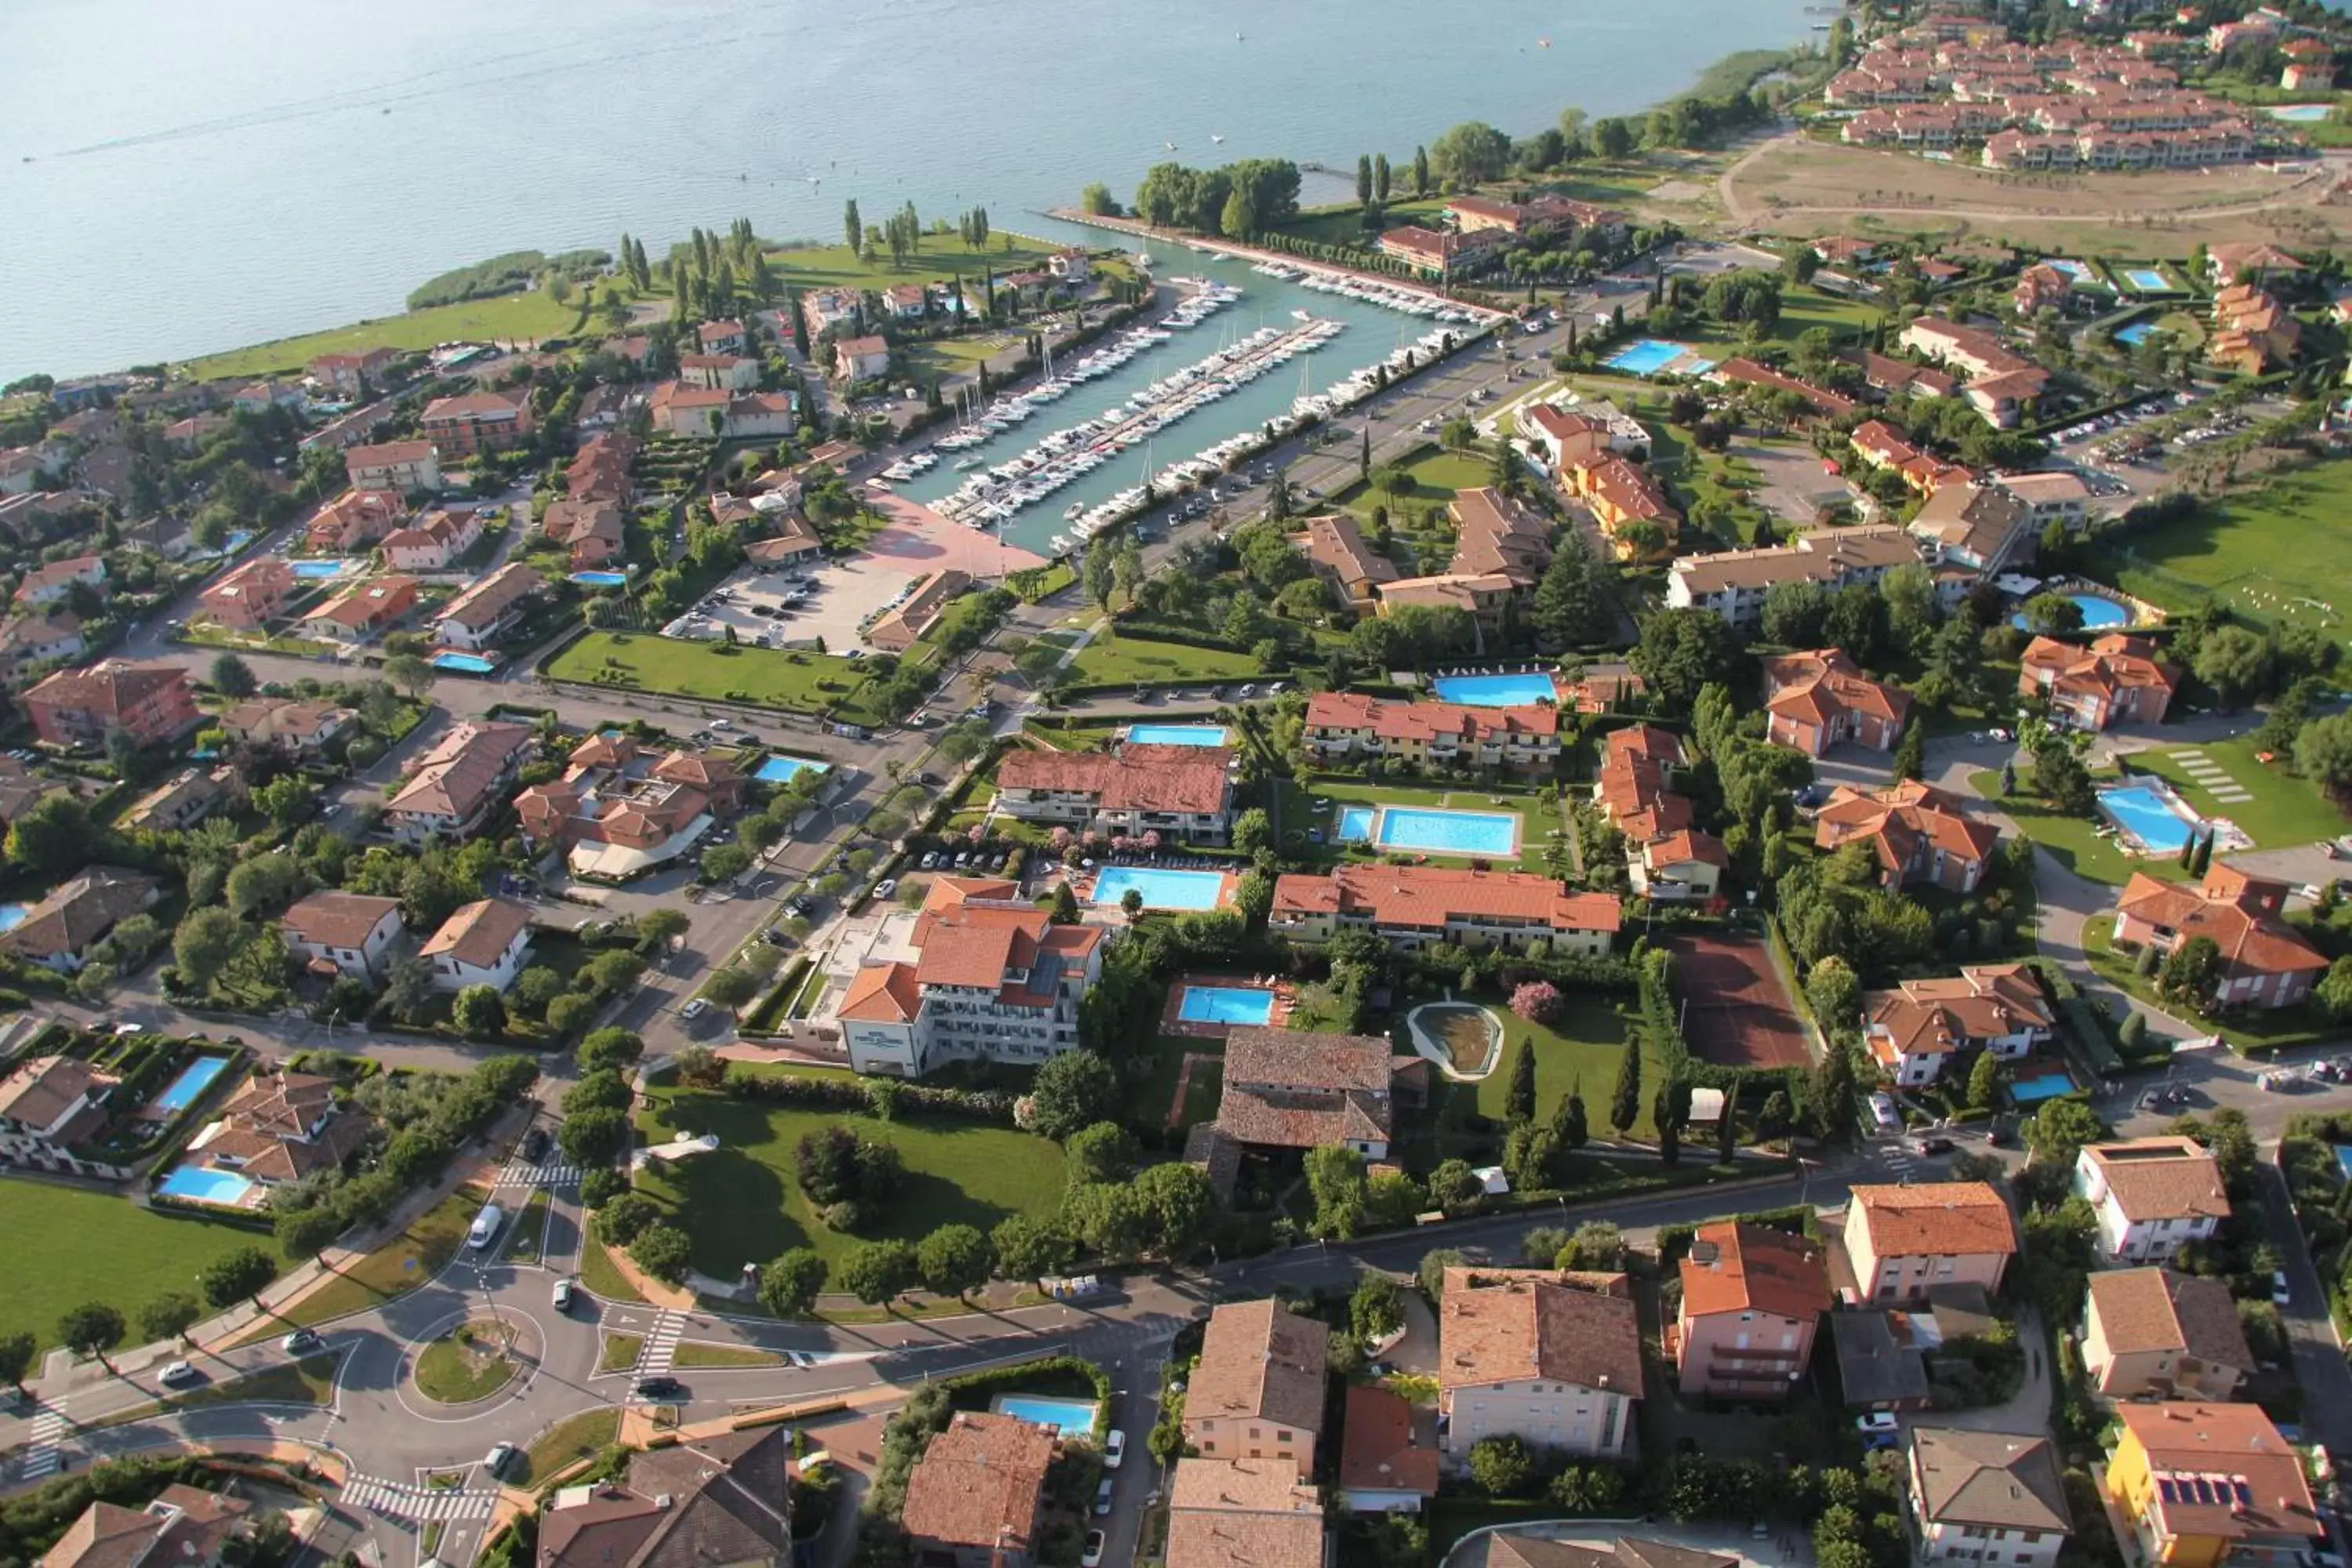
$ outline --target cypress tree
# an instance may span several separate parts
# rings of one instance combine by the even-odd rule
[[[1588,1139],[1587,1112],[1580,1090],[1580,1078],[1572,1084],[1570,1093],[1556,1107],[1552,1127],[1557,1149],[1565,1151],[1581,1148]]]
[[[1641,1069],[1639,1049],[1629,1044],[1622,1058],[1612,1092],[1609,1122],[1621,1135],[1638,1121],[1640,1108]]]
[[[1515,1126],[1532,1122],[1535,1106],[1536,1086],[1535,1062],[1531,1046],[1523,1040],[1514,1048],[1506,1103],[1507,1120]]]

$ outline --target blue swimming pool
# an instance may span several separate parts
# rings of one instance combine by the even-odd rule
[[[12,931],[25,920],[31,907],[23,903],[0,904],[0,935]]]
[[[1342,809],[1336,835],[1341,843],[1367,842],[1371,840],[1378,815],[1377,808],[1366,806],[1352,806]]]
[[[173,1170],[157,1188],[158,1194],[185,1201],[231,1206],[241,1206],[256,1186],[250,1179],[235,1173],[194,1165],[181,1165]]]
[[[1713,362],[1685,358],[1691,352],[1684,345],[1654,339],[1641,339],[1628,345],[1603,362],[1611,368],[1644,377],[1655,374],[1679,361],[1685,362],[1677,367],[1685,374],[1699,374],[1712,366]]]
[[[755,772],[754,777],[762,782],[776,784],[786,782],[803,771],[821,773],[827,771],[827,764],[808,759],[772,753],[763,761]]]
[[[2097,797],[2102,810],[2145,850],[2159,854],[2177,853],[2204,824],[2186,822],[2155,789],[2142,784],[2101,790]]]
[[[2136,289],[2151,292],[2167,291],[2174,289],[2174,284],[2165,273],[2154,268],[2126,268],[2122,275]]]
[[[358,569],[358,563],[330,560],[299,560],[289,563],[291,574],[298,578],[314,580],[337,578]]]
[[[2046,1073],[2034,1079],[2012,1084],[2010,1090],[2012,1100],[2020,1104],[2035,1103],[2072,1092],[2074,1087],[2071,1079],[2063,1073]]]
[[[2300,104],[2269,107],[2266,112],[2274,119],[2294,123],[2311,123],[2326,121],[2333,110],[2331,104]]]
[[[1374,841],[1382,847],[1460,855],[1509,857],[1517,853],[1518,818],[1515,814],[1466,812],[1443,809],[1382,806]]]
[[[569,580],[585,585],[598,587],[612,587],[624,585],[627,581],[626,574],[621,572],[596,570],[572,572],[569,575]]]
[[[2074,593],[2066,595],[2082,611],[2084,630],[2106,630],[2126,626],[2131,615],[2125,606],[2102,595],[2086,593]],[[2021,630],[2027,629],[2026,617],[2021,613],[2012,616],[2012,625]]]
[[[1163,724],[1138,724],[1129,726],[1126,738],[1132,743],[1174,745],[1198,747],[1214,747],[1225,745],[1229,740],[1224,727],[1213,725]]]
[[[1546,671],[1441,677],[1433,681],[1433,690],[1440,700],[1468,706],[1495,707],[1530,705],[1541,701],[1558,701],[1559,690],[1553,677]]]
[[[2053,259],[2044,263],[2051,268],[2065,275],[2078,283],[2096,284],[2096,277],[2091,267],[2085,262],[2068,259]]]
[[[1270,1022],[1275,1000],[1274,992],[1253,988],[1186,985],[1181,998],[1178,1016],[1183,1021],[1217,1024],[1262,1026]]]
[[[999,1394],[992,1401],[992,1411],[1054,1428],[1064,1436],[1086,1436],[1091,1434],[1096,1418],[1097,1405],[1091,1401],[1025,1395]]]
[[[2155,334],[2158,330],[2153,322],[2138,321],[2114,333],[2115,342],[2128,347],[2136,347]]]
[[[1213,871],[1193,871],[1118,866],[1105,868],[1097,879],[1092,900],[1097,906],[1118,906],[1129,889],[1139,891],[1147,910],[1206,910],[1219,907],[1223,892],[1223,874]]]
[[[436,668],[466,673],[481,674],[492,673],[497,668],[495,661],[480,655],[458,651],[444,650],[434,655],[430,662]]]
[[[150,1101],[150,1109],[168,1115],[183,1110],[194,1101],[227,1066],[226,1058],[205,1055],[197,1058],[181,1070],[165,1089]]]

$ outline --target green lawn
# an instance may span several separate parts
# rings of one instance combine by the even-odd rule
[[[1591,1134],[1599,1138],[1612,1135],[1607,1121],[1611,1096],[1628,1040],[1635,1037],[1633,1006],[1599,996],[1579,994],[1568,997],[1569,1010],[1556,1025],[1535,1024],[1511,1014],[1503,996],[1475,996],[1505,1026],[1505,1047],[1494,1070],[1474,1086],[1479,1113],[1500,1121],[1504,1120],[1513,1052],[1530,1045],[1537,1055],[1537,1121],[1548,1125],[1559,1102],[1580,1082]],[[1640,1118],[1629,1131],[1639,1139],[1655,1135],[1650,1107],[1654,1089],[1665,1079],[1663,1062],[1644,1045]]]
[[[2137,870],[2168,879],[2179,879],[2186,875],[2175,861],[2166,857],[2139,858],[2127,855],[2109,837],[2098,837],[2090,820],[2058,811],[2023,790],[2004,798],[2000,793],[2000,773],[1996,770],[1982,770],[1971,774],[1971,786],[1999,810],[2012,819],[2030,838],[2081,878],[2120,887]]]
[[[264,1319],[240,1343],[271,1336],[288,1326],[320,1324],[350,1312],[381,1305],[425,1283],[455,1255],[488,1194],[480,1188],[467,1186],[457,1190],[412,1223],[402,1234],[348,1267],[306,1296],[289,1311]]]
[[[2337,460],[2276,479],[2252,493],[2202,506],[2187,518],[2135,533],[2095,552],[2085,572],[2166,608],[2184,609],[2209,599],[2219,599],[2238,617],[2261,628],[2296,625],[2319,627],[2342,641],[2352,637],[2352,461]]]
[[[2250,836],[2258,848],[2274,848],[2331,839],[2346,830],[2345,815],[2307,782],[2286,772],[2284,762],[2260,763],[2249,740],[2240,739],[2200,743],[2194,748],[2254,796],[2251,801],[2220,801],[2169,753],[2180,747],[2168,745],[2131,754],[2135,769],[2158,773],[2174,785],[2189,805],[2203,816],[2229,818]]]
[[[1351,203],[1303,210],[1294,218],[1279,226],[1279,232],[1296,238],[1330,245],[1368,247],[1374,237],[1361,225],[1362,207]],[[1383,227],[1391,228],[1417,224],[1426,226],[1438,226],[1444,205],[1444,198],[1397,201],[1384,210]]]
[[[914,367],[940,375],[969,375],[976,373],[976,367],[995,354],[1018,345],[1015,341],[1002,333],[988,333],[982,336],[926,341],[913,345],[907,355]]]
[[[426,1345],[415,1361],[414,1375],[419,1391],[427,1399],[450,1405],[467,1404],[486,1397],[509,1384],[519,1370],[517,1362],[508,1353],[509,1331],[504,1324],[475,1319]]]
[[[2310,1003],[2282,1009],[2242,1013],[2210,1025],[2240,1054],[2262,1055],[2343,1037],[2345,1030]],[[2116,986],[2193,1024],[2199,1020],[2189,1008],[2158,998],[2152,985],[2136,973],[2135,955],[2117,952],[2113,947],[2114,916],[2101,915],[2085,921],[2083,936],[2084,951],[2095,974]]]
[[[741,700],[756,705],[811,713],[846,708],[866,679],[855,662],[839,656],[740,647],[617,632],[593,632],[563,652],[547,670],[551,679],[693,698]]]
[[[1221,1100],[1223,1041],[1208,1038],[1159,1036],[1150,1046],[1147,1071],[1137,1079],[1129,1096],[1129,1118],[1135,1126],[1156,1129],[1165,1126],[1186,1054],[1206,1055],[1214,1060],[1196,1066],[1186,1089],[1186,1100],[1181,1124],[1187,1127],[1215,1119]]]
[[[1415,481],[1412,489],[1398,497],[1376,487],[1359,484],[1349,487],[1332,499],[1336,503],[1368,523],[1374,507],[1387,507],[1393,523],[1402,508],[1416,512],[1432,505],[1443,509],[1463,489],[1485,487],[1491,479],[1491,461],[1486,454],[1453,452],[1432,446],[1402,465]]]
[[[448,342],[490,339],[538,339],[569,334],[579,317],[578,301],[559,305],[543,291],[535,289],[415,311],[199,358],[176,367],[193,379],[254,377],[275,372],[299,372],[320,355],[383,347],[420,352]]]
[[[54,1327],[64,1313],[86,1301],[112,1305],[135,1325],[141,1308],[169,1290],[194,1293],[195,1277],[209,1264],[232,1251],[268,1239],[249,1230],[174,1212],[143,1209],[124,1197],[26,1180],[0,1180],[0,1235],[9,1240],[12,1284],[0,1291],[0,1332],[31,1331],[44,1352],[58,1342]]]
[[[615,1439],[620,1412],[612,1406],[577,1414],[553,1425],[525,1447],[522,1472],[512,1479],[520,1485],[539,1485],[569,1465],[593,1455]]]
[[[656,1091],[654,1107],[641,1121],[652,1138],[717,1133],[719,1150],[640,1176],[636,1187],[679,1212],[680,1222],[694,1239],[694,1267],[719,1279],[733,1279],[746,1262],[764,1262],[794,1247],[812,1246],[831,1262],[860,1240],[898,1238],[915,1242],[942,1225],[966,1222],[985,1230],[1013,1213],[1051,1214],[1060,1204],[1064,1181],[1061,1151],[1049,1141],[1019,1131],[958,1120],[903,1118],[889,1123],[825,1110],[776,1107],[691,1091]],[[878,1220],[854,1237],[833,1232],[819,1223],[793,1171],[793,1148],[809,1131],[842,1124],[896,1144],[906,1163],[907,1182]]]
[[[982,296],[983,273],[992,271],[999,279],[1009,273],[1039,268],[1064,247],[1031,237],[997,231],[979,251],[969,250],[956,236],[925,235],[920,250],[908,258],[904,267],[895,266],[885,250],[869,264],[845,246],[797,247],[767,252],[770,267],[781,281],[801,289],[842,288],[879,289],[916,282],[944,281],[960,275],[975,310]]]
[[[1280,782],[1282,830],[1289,853],[1306,858],[1325,869],[1349,857],[1334,838],[1340,813],[1346,805],[1384,805],[1492,814],[1509,811],[1521,816],[1517,860],[1496,868],[1544,873],[1549,834],[1561,824],[1557,803],[1549,795],[1490,794],[1473,784],[1449,786],[1416,786],[1387,781],[1363,783],[1319,781],[1307,787],[1286,779]],[[1320,846],[1292,839],[1292,835],[1310,827],[1322,829],[1325,841]],[[1466,863],[1475,857],[1433,854],[1428,858],[1440,864]]]
[[[1121,637],[1106,626],[1088,644],[1070,667],[1072,680],[1083,683],[1195,679],[1204,681],[1249,680],[1263,674],[1255,658],[1244,652],[1132,637]]]
[[[747,1346],[685,1341],[675,1347],[672,1364],[676,1368],[744,1368],[783,1365],[783,1358],[775,1352]]]

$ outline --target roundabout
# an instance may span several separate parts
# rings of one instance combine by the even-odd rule
[[[509,1308],[476,1306],[444,1319],[407,1345],[395,1391],[401,1404],[414,1415],[446,1422],[468,1420],[518,1395],[530,1384],[544,1353],[541,1331],[530,1315]]]

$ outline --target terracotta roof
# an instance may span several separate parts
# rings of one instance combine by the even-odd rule
[[[862,966],[855,976],[836,1011],[837,1017],[871,1022],[912,1022],[919,1012],[921,998],[913,966],[903,962]]]
[[[2254,1535],[2289,1534],[2325,1539],[2328,1531],[2318,1518],[2297,1454],[2257,1405],[2193,1402],[2122,1403],[2115,1407],[2116,1417],[2147,1452],[2157,1487],[2148,1505],[2163,1537],[2198,1536],[2233,1541]]]
[[[1696,597],[1739,588],[1760,590],[1786,582],[1813,582],[1833,586],[1865,574],[1878,573],[1919,560],[1918,545],[1902,527],[1883,523],[1813,529],[1790,544],[1681,556],[1673,563],[1670,573]]]
[[[1615,1391],[1635,1400],[1643,1396],[1643,1365],[1637,1314],[1623,1275],[1572,1275],[1545,1270],[1490,1269],[1454,1267],[1445,1271],[1440,1311],[1439,1380],[1444,1390],[1538,1379]]]
[[[1439,1458],[1435,1448],[1414,1443],[1412,1405],[1385,1386],[1352,1384],[1347,1390],[1339,1484],[1345,1489],[1406,1490],[1426,1497],[1435,1495],[1439,1479]]]
[[[790,1557],[791,1428],[772,1427],[694,1439],[632,1456],[621,1484],[608,1482],[592,1489],[586,1499],[544,1510],[539,1530],[538,1568],[704,1568],[712,1563],[782,1563]]]
[[[1307,1513],[1320,1519],[1321,1508],[1315,1487],[1299,1481],[1294,1461],[1255,1458],[1217,1459],[1190,1457],[1178,1459],[1170,1493],[1170,1508],[1220,1512]]]
[[[2053,1446],[2046,1436],[1916,1426],[1911,1431],[1912,1457],[1918,1479],[1920,1507],[1927,1520],[1939,1524],[2016,1529],[2071,1533],[2073,1523]]]
[[[1456,544],[1447,570],[1454,575],[1501,575],[1520,585],[1533,585],[1551,560],[1549,521],[1490,488],[1476,487],[1458,491],[1447,510],[1456,527]]]
[[[110,658],[88,668],[58,670],[26,691],[25,700],[117,719],[168,688],[186,685],[186,672],[177,667],[136,665]]]
[[[131,1568],[140,1563],[205,1563],[215,1559],[225,1540],[242,1531],[251,1503],[175,1482],[166,1488],[144,1509],[133,1510],[105,1501],[93,1502],[78,1517],[51,1549],[35,1560],[40,1568]]]
[[[2171,1352],[2249,1373],[2256,1366],[2228,1287],[2219,1279],[2185,1275],[2160,1267],[2094,1271],[2088,1280],[2087,1313],[2111,1351],[2118,1354]]]
[[[1997,828],[1967,816],[1958,798],[1916,781],[1906,780],[1873,792],[1841,784],[1816,816],[1817,844],[1830,849],[1858,840],[1871,843],[1882,868],[1899,879],[1927,869],[1931,862],[1922,850],[1941,850],[1949,860],[1985,865],[1999,844]]]
[[[89,868],[52,890],[26,911],[22,921],[0,938],[6,951],[35,960],[79,955],[124,919],[153,904],[162,884],[152,876],[99,865]]]
[[[1288,873],[1276,878],[1275,912],[1336,912],[1369,916],[1376,925],[1440,930],[1453,918],[1537,921],[1555,931],[1618,931],[1622,915],[1618,900],[1603,893],[1570,893],[1560,883],[1540,876],[1505,871],[1484,871],[1421,866],[1369,864],[1339,866],[1328,875]]]
[[[1949,1054],[1969,1045],[2032,1029],[2047,1030],[2054,1026],[2054,1016],[2034,973],[2021,963],[1965,967],[1958,977],[1904,980],[1893,990],[1867,994],[1863,1000],[1871,1047],[1876,1055],[1882,1038],[1896,1056]]]
[[[1223,810],[1226,805],[1232,748],[1128,744],[1116,752],[1050,752],[1018,749],[1005,754],[997,772],[999,791],[1016,789],[1097,796],[1101,808],[1210,815]]]
[[[485,578],[476,582],[442,605],[434,619],[472,628],[490,626],[519,600],[547,586],[544,579],[535,569],[520,563],[509,563]]]
[[[1212,1310],[1198,1364],[1186,1392],[1185,1419],[1262,1419],[1284,1427],[1316,1433],[1322,1429],[1330,1331],[1323,1323],[1288,1312],[1269,1299],[1219,1306]]]
[[[1309,731],[1327,729],[1366,731],[1383,740],[1413,740],[1425,742],[1448,738],[1468,745],[1491,741],[1508,742],[1519,738],[1556,738],[1559,731],[1559,708],[1541,704],[1481,709],[1442,702],[1386,700],[1354,692],[1325,691],[1310,696],[1305,721]]]
[[[1649,724],[1641,723],[1610,731],[1603,739],[1604,766],[1622,757],[1640,758],[1667,765],[1680,765],[1684,759],[1682,744],[1675,733]]]
[[[1255,1026],[1237,1026],[1229,1031],[1225,1047],[1223,1077],[1226,1082],[1264,1083],[1337,1091],[1353,1089],[1386,1094],[1390,1089],[1392,1048],[1388,1038]]]
[[[54,1055],[27,1059],[0,1080],[0,1118],[11,1119],[36,1130],[47,1128],[87,1096],[102,1095],[120,1080],[102,1073],[77,1058]]]
[[[2015,1229],[2007,1205],[1994,1189],[1983,1182],[1941,1182],[1894,1185],[1863,1184],[1851,1188],[1852,1202],[1860,1214],[1873,1249],[1879,1258],[2013,1255],[2017,1249]]]
[[[425,754],[413,776],[389,801],[390,811],[451,816],[462,820],[473,814],[504,773],[508,763],[531,744],[531,731],[522,725],[491,722],[468,722],[455,726]]]
[[[1168,1536],[1162,1560],[1171,1568],[1322,1568],[1324,1518],[1317,1489],[1297,1481],[1296,1467],[1287,1462],[1246,1459],[1219,1460],[1194,1457],[1179,1459],[1171,1484]]]
[[[2326,969],[2328,962],[2290,926],[2267,913],[2221,895],[2209,876],[2208,890],[2163,881],[2136,871],[2117,899],[2118,913],[2175,931],[2181,941],[2209,936],[2219,945],[2224,963],[2232,970],[2262,974]]]
[[[1839,713],[1855,711],[1899,723],[1906,715],[1912,700],[1907,693],[1867,678],[1842,649],[1827,648],[1771,657],[1765,660],[1766,706],[1773,712],[1815,723],[1824,723]]]
[[[1394,563],[1366,542],[1354,518],[1345,514],[1328,514],[1308,519],[1305,526],[1306,552],[1312,561],[1334,573],[1342,583],[1367,582],[1377,584],[1395,581],[1401,574]]]
[[[1720,1221],[1699,1226],[1692,1248],[1680,1264],[1684,1311],[1694,1318],[1728,1311],[1758,1311],[1809,1322],[1831,1306],[1832,1296],[1825,1256],[1820,1243],[1779,1229],[1737,1221]]]
[[[959,1412],[945,1430],[936,1434],[908,1476],[901,1522],[919,1548],[932,1543],[1027,1552],[1033,1546],[1044,1481],[1056,1446],[1051,1429],[1011,1415]]]
[[[436,450],[428,440],[403,440],[392,442],[352,446],[344,454],[347,465],[353,471],[371,467],[389,467],[413,464],[434,458]]]
[[[1466,1539],[1458,1549],[1463,1568],[1739,1568],[1742,1559],[1736,1554],[1722,1555],[1640,1538],[1619,1537],[1612,1550],[1506,1531],[1497,1531]]]
[[[426,405],[418,416],[420,425],[450,422],[513,419],[522,412],[523,405],[519,399],[493,391],[478,391],[435,399]]]
[[[2227,1216],[2231,1211],[2215,1158],[2190,1138],[2178,1135],[2086,1145],[2079,1154],[2098,1172],[2119,1212],[2130,1222]]]
[[[521,906],[502,900],[486,899],[470,903],[455,911],[422,946],[419,956],[429,958],[448,954],[458,962],[478,968],[493,968],[503,957],[516,938],[529,931],[530,913]]]

